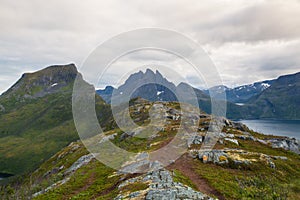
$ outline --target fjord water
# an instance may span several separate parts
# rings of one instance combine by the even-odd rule
[[[259,132],[265,134],[271,135],[286,136],[298,139],[300,139],[300,120],[241,120],[240,122],[244,123],[246,125],[251,129],[257,132]]]
[[[11,176],[14,176],[12,174],[2,173],[0,171],[0,181]]]

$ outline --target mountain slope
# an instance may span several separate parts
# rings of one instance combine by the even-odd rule
[[[32,170],[63,147],[78,139],[78,137],[73,120],[71,103],[73,83],[77,75],[80,76],[74,64],[59,66],[51,66],[37,72],[29,74],[25,74],[7,91],[0,96],[0,103],[1,107],[0,118],[0,172],[14,174],[19,174]],[[101,120],[105,124],[109,119],[109,108],[100,97],[96,97],[97,109],[102,111],[107,114],[105,121],[103,115]]]
[[[244,85],[233,88],[227,88],[229,87],[223,85],[217,86],[210,88],[210,91],[221,92],[225,91],[227,101],[235,103],[243,103],[247,102],[250,98],[259,94],[263,91],[269,87],[273,84],[274,80],[265,80],[267,81],[257,82],[256,82],[252,84]],[[205,90],[203,91],[207,94],[209,94],[209,90]]]
[[[100,96],[101,96],[104,101],[108,103],[110,103],[111,95],[112,97],[113,90],[115,90],[115,88],[111,86],[106,86],[105,89],[101,90],[97,90],[96,93]]]
[[[247,103],[250,110],[250,114],[255,118],[266,118],[289,119],[300,119],[300,72],[295,74],[281,76],[273,82],[271,86],[265,90],[260,94],[253,97]]]

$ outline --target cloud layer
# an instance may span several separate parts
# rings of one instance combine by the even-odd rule
[[[36,0],[22,1],[0,0],[0,21],[1,25],[0,38],[0,92],[8,88],[20,77],[23,72],[34,71],[52,64],[63,64],[73,62],[80,67],[89,53],[101,43],[113,36],[122,32],[143,27],[156,27],[176,30],[192,38],[201,44],[216,64],[225,84],[233,86],[265,79],[275,78],[280,75],[299,71],[300,33],[300,2],[295,0],[281,1],[267,1],[259,0],[249,1],[221,0],[199,1],[195,0],[187,1],[180,0],[176,1],[171,0],[159,1],[124,1],[120,0],[104,1],[55,0],[44,2]],[[193,74],[189,74],[187,69],[178,67],[177,71],[193,82]],[[143,55],[131,59],[148,59]],[[117,72],[110,77],[118,78]],[[128,65],[135,63],[128,61]]]

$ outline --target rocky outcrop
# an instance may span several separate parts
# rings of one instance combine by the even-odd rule
[[[114,200],[129,199],[135,199],[158,200],[156,199],[165,200],[171,200],[188,199],[207,200],[214,199],[200,192],[196,191],[189,187],[182,184],[183,183],[174,182],[172,175],[172,173],[165,169],[156,170],[132,179],[130,179],[119,185],[119,189],[134,183],[144,183],[148,184],[148,188],[144,190],[140,191],[136,191],[128,194],[119,194]]]
[[[93,154],[89,154],[81,157],[75,162],[74,162],[70,168],[69,168],[63,173],[64,177],[63,179],[56,182],[44,189],[40,191],[33,194],[32,197],[36,197],[47,192],[52,189],[60,186],[64,184],[70,180],[71,175],[73,175],[75,171],[76,171],[84,165],[88,164],[94,158]],[[62,164],[62,166],[58,168],[54,168],[46,173],[45,175],[44,173],[44,177],[50,176],[52,174],[57,173],[65,168],[64,167]],[[74,143],[71,147],[73,146],[75,147]],[[72,151],[72,150],[73,149],[69,150]]]
[[[286,150],[288,150],[294,152],[298,154],[300,154],[299,145],[299,141],[297,139],[293,138],[281,138],[277,139],[272,139],[267,141],[271,144],[272,148],[282,148]]]
[[[249,165],[253,162],[263,161],[264,162],[270,167],[274,169],[276,168],[275,164],[272,160],[286,160],[289,158],[282,156],[274,156],[261,153],[252,152],[248,152],[240,149],[225,149],[221,150],[202,151],[198,150],[190,150],[190,155],[195,158],[197,158],[204,163],[211,163],[218,164],[220,165],[229,163],[229,159],[235,166],[242,165]],[[244,158],[249,156],[252,157],[256,157],[256,159],[253,158],[251,159]]]
[[[230,138],[224,138],[224,140],[228,141],[237,145],[239,145],[239,144],[238,140]]]
[[[206,163],[211,162],[215,164],[223,164],[228,163],[228,156],[224,151],[220,150],[213,150],[209,151],[199,151],[197,157],[204,163]]]
[[[89,155],[85,155],[81,157],[74,163],[72,165],[69,169],[65,171],[64,175],[67,175],[73,173],[78,169],[84,165],[88,164],[94,157],[94,155],[92,154],[87,154]]]
[[[190,135],[189,136],[187,140],[187,144],[188,148],[192,147],[190,146],[194,144],[197,145],[202,144],[203,140],[204,140],[204,136],[198,134],[198,133],[194,133]]]
[[[264,139],[254,139],[260,143],[266,145],[271,145],[272,148],[281,148],[286,150],[291,151],[295,153],[300,154],[300,144],[299,140],[298,140],[294,138],[282,137],[284,138],[278,138],[268,139],[262,140]]]

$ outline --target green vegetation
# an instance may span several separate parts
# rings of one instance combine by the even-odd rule
[[[68,182],[57,189],[49,191],[43,195],[38,196],[38,197],[34,199],[111,199],[116,196],[118,191],[115,185],[118,181],[120,177],[116,175],[112,176],[114,170],[109,168],[97,161],[93,161],[88,164],[84,166],[77,171],[71,178]]]
[[[20,80],[11,88],[0,97],[0,103],[4,108],[0,113],[0,172],[18,175],[34,170],[42,163],[71,142],[79,139],[77,132],[74,125],[72,111],[72,97],[73,83],[75,78],[78,73],[74,65],[69,65],[65,66],[53,66],[31,74],[24,74]],[[96,96],[96,110],[98,119],[101,125],[107,130],[115,128],[111,119],[111,114],[110,107],[98,96]],[[57,89],[53,89],[51,84],[58,83]],[[39,93],[38,97],[33,95]]]
[[[127,185],[123,187],[121,193],[123,193],[130,192],[130,193],[138,191],[144,190],[148,188],[148,184],[139,182],[135,183],[132,183]]]
[[[196,190],[197,190],[197,188],[195,184],[187,177],[182,174],[179,170],[173,170],[174,175],[173,178],[175,182],[178,182],[188,186]]]
[[[25,105],[18,109],[6,114],[0,115],[0,131],[1,129],[0,138],[0,171],[8,173],[17,174],[32,170],[56,152],[78,138],[72,119],[70,94],[67,98],[65,95],[54,94],[41,99],[37,99],[32,102]]]

